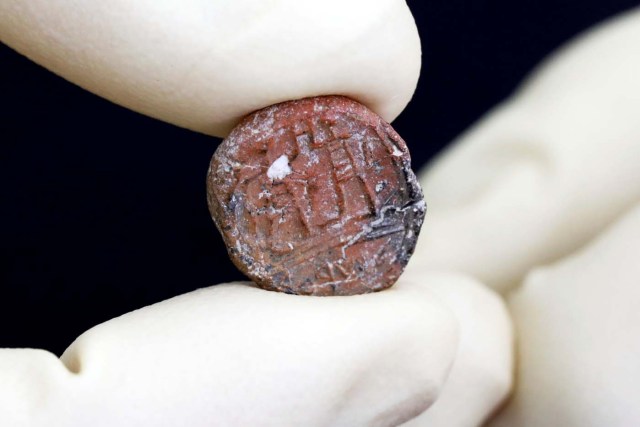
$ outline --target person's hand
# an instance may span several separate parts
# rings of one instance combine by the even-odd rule
[[[406,273],[394,288],[377,294],[351,297],[315,298],[271,293],[241,283],[225,284],[187,294],[123,316],[93,328],[77,339],[60,359],[40,349],[0,349],[0,426],[208,426],[212,425],[309,426],[395,426],[425,411],[433,426],[479,425],[505,397],[511,384],[511,328],[503,302],[478,281],[455,272]],[[403,109],[414,91],[420,64],[420,45],[412,18],[403,0],[259,1],[123,1],[95,2],[3,0],[0,4],[0,37],[7,44],[64,77],[115,102],[144,113],[201,132],[224,136],[241,116],[260,107],[288,99],[327,94],[345,94],[365,104],[390,121]]]
[[[420,42],[413,17],[403,0],[312,0],[303,2],[296,0],[158,0],[80,2],[69,0],[3,0],[0,4],[0,39],[29,58],[82,87],[126,107],[180,126],[217,136],[225,136],[242,117],[258,109],[283,101],[318,95],[337,94],[349,96],[368,106],[388,121],[393,120],[404,108],[413,94],[420,70]]]
[[[508,295],[518,339],[516,387],[513,398],[491,426],[628,426],[640,424],[640,238],[640,13],[638,9],[593,31],[562,51],[537,73],[512,100],[499,108],[465,136],[423,175],[422,184],[431,208],[409,274],[437,269],[463,272]]]
[[[640,251],[640,126],[635,113],[640,109],[640,14],[636,12],[584,37],[541,70],[512,101],[506,103],[456,144],[421,180],[431,209],[415,257],[397,287],[375,295],[325,299],[273,294],[242,284],[223,285],[182,296],[110,321],[87,332],[70,347],[61,360],[40,350],[4,350],[0,352],[0,410],[2,425],[301,425],[395,425],[425,411],[405,425],[479,426],[506,396],[511,382],[511,330],[502,302],[481,283],[508,294],[518,333],[518,381],[512,400],[491,424],[500,426],[579,425],[631,425],[640,419],[636,402],[640,355],[637,306],[640,301],[637,255]],[[237,105],[231,96],[218,104],[209,97],[229,82],[215,78],[176,79],[187,71],[180,62],[177,74],[162,67],[179,58],[176,47],[201,46],[192,34],[163,51],[147,31],[169,21],[176,27],[184,15],[146,13],[145,8],[132,8],[127,22],[126,4],[109,4],[108,14],[96,15],[91,8],[73,12],[62,3],[32,7],[11,1],[0,4],[1,39],[57,72],[117,102],[192,129],[222,135],[242,113],[279,100],[339,91],[362,101],[390,119],[404,106],[415,85],[417,44],[397,55],[406,67],[381,68],[359,82],[342,64],[354,65],[343,55],[332,70],[320,67],[314,75],[312,51],[328,53],[317,45],[301,58],[305,72],[286,92],[278,78],[263,79],[247,92],[243,79]],[[392,10],[392,34],[417,40],[403,3],[389,1],[372,9],[369,31],[374,38],[374,17]],[[193,65],[195,77],[217,70],[215,60],[228,50],[215,50]],[[219,2],[199,10],[219,10],[241,19],[244,6]],[[394,71],[382,92],[374,78]],[[255,48],[250,37],[241,39],[247,55]],[[371,49],[357,62],[364,67]],[[111,43],[111,27],[121,34]],[[223,37],[203,41],[215,46]]]

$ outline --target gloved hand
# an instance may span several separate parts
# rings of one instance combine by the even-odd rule
[[[430,210],[410,274],[437,269],[465,272],[507,295],[518,338],[516,390],[511,401],[491,426],[625,426],[640,425],[640,212],[640,10],[636,10],[591,31],[553,57],[512,99],[496,110],[458,142],[423,175],[422,183]]]
[[[479,425],[506,396],[511,380],[511,325],[502,301],[476,280],[456,272],[406,273],[394,288],[377,294],[351,297],[317,298],[275,294],[240,283],[221,285],[184,295],[128,314],[95,327],[78,338],[60,359],[45,351],[26,349],[0,350],[0,426],[249,426],[394,426],[425,411],[433,426]],[[108,1],[96,2],[3,0],[0,4],[0,35],[2,41],[62,76],[113,101],[149,115],[202,132],[224,136],[239,118],[250,111],[284,100],[323,94],[345,94],[365,104],[390,121],[403,109],[415,89],[420,63],[419,39],[411,16],[403,0],[229,1]]]
[[[478,278],[501,292],[516,291],[509,298],[519,335],[518,387],[511,402],[492,424],[508,426],[634,425],[638,422],[638,303],[640,220],[640,130],[635,112],[640,108],[639,70],[640,14],[635,12],[592,33],[564,51],[525,86],[524,90],[471,131],[422,178],[431,209],[418,252],[398,286],[381,294],[344,298],[320,299],[272,294],[239,284],[225,285],[189,294],[110,321],[87,332],[66,352],[62,363],[49,353],[36,350],[5,350],[0,353],[0,413],[4,425],[204,425],[213,423],[225,425],[394,425],[428,407],[427,411],[406,425],[477,425],[503,397],[510,381],[509,326],[499,301],[477,282]],[[201,79],[178,79],[190,73],[178,60],[176,74],[162,66],[181,49],[162,47],[184,28],[184,13],[198,10],[195,4],[176,15],[153,14],[154,5],[126,9],[127,4],[109,4],[106,15],[41,2],[35,7],[9,2],[0,5],[3,40],[59,73],[118,102],[195,129],[222,135],[237,115],[278,100],[331,92],[358,85],[343,68],[287,87],[241,94],[250,103],[237,108],[224,98],[218,111],[210,98],[221,81],[211,78],[216,56],[187,51],[193,71]],[[391,107],[390,95],[412,90],[412,79],[403,76],[369,105],[391,119],[408,97]],[[389,2],[376,11],[407,16],[400,2]],[[210,37],[201,43],[187,35],[182,48],[217,45]],[[367,104],[365,92],[378,90],[372,85],[361,93],[343,91]],[[243,5],[232,5],[223,11],[239,19]],[[158,41],[157,27],[180,29]],[[210,7],[209,20],[224,8],[220,3]],[[247,37],[240,52],[259,42]],[[305,91],[318,78],[325,86]],[[392,34],[409,34],[396,27]]]

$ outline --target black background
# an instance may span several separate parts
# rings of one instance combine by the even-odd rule
[[[125,312],[202,287],[243,278],[229,261],[222,242],[207,212],[204,181],[208,164],[219,140],[180,129],[113,105],[69,83],[24,58],[3,45],[0,49],[1,96],[0,145],[0,347],[41,347],[60,354],[74,338],[88,328]],[[532,2],[462,0],[410,1],[423,41],[423,70],[415,98],[393,125],[409,144],[416,170],[490,108],[510,94],[526,74],[548,53],[587,27],[638,3],[630,0],[541,0]]]

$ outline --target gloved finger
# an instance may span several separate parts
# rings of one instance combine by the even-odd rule
[[[640,406],[638,402],[640,378],[640,285],[640,264],[637,259],[640,252],[640,203],[635,208],[583,250],[555,264],[536,270],[529,275],[523,287],[516,292],[510,302],[519,335],[519,368],[515,396],[506,409],[491,426],[536,426],[552,425],[572,427],[621,426],[637,425],[640,420]]]
[[[282,101],[317,95],[340,94],[349,96],[365,104],[389,121],[402,111],[413,94],[420,70],[420,45],[416,25],[404,0],[388,0],[373,2],[366,0],[279,0],[266,2],[261,0],[172,0],[168,1],[140,0],[133,3],[127,0],[80,2],[68,0],[6,0],[0,3],[0,40],[36,62],[80,86],[123,106],[183,127],[218,136],[225,136],[241,117],[260,108]]]
[[[460,326],[460,342],[451,372],[437,401],[420,416],[403,425],[403,427],[463,427],[480,426],[498,407],[507,397],[511,389],[513,373],[513,341],[511,320],[502,299],[478,281],[459,274],[447,273],[429,273],[424,271],[417,265],[412,262],[404,278],[415,286],[422,286],[434,293],[452,310]]]
[[[49,353],[39,350],[0,350],[0,425],[15,426],[209,426],[213,425],[236,426],[392,426],[414,417],[433,403],[441,390],[454,358],[458,341],[457,324],[449,309],[426,289],[402,283],[382,293],[348,297],[319,298],[289,295],[266,291],[238,283],[207,288],[138,310],[95,327],[78,338],[67,350],[60,361]]]
[[[465,136],[421,178],[430,211],[416,251],[427,267],[465,272],[502,292],[516,285],[531,267],[555,260],[583,245],[640,198],[640,121],[637,116],[640,106],[640,10],[636,10],[590,32],[557,55],[535,75],[515,98],[496,110]]]

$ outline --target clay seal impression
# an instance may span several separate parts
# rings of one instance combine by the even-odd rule
[[[281,103],[258,111],[245,118],[218,147],[211,161],[207,179],[207,193],[210,212],[227,246],[230,257],[236,266],[262,288],[295,294],[327,296],[332,295],[351,295],[379,291],[393,285],[399,277],[413,252],[426,210],[421,190],[410,167],[410,157],[405,143],[390,125],[364,106],[346,97],[326,96]]]

